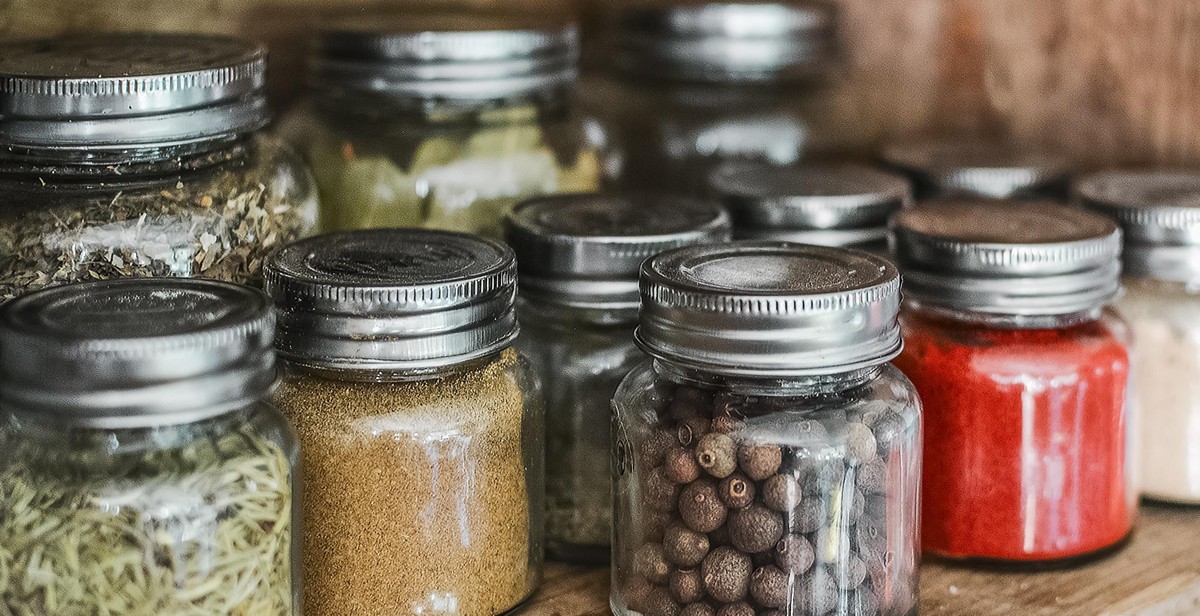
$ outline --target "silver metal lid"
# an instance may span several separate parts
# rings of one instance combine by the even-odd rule
[[[1082,205],[1116,220],[1123,230],[1125,241],[1123,255],[1124,271],[1129,275],[1170,281],[1189,282],[1200,280],[1200,171],[1169,170],[1137,172],[1104,172],[1087,177],[1078,184],[1077,193]]]
[[[1019,316],[1064,315],[1100,308],[1119,294],[1121,232],[1111,220],[1083,210],[1047,202],[1011,204],[999,208],[992,202],[931,202],[899,214],[892,220],[892,248],[905,277],[905,293],[923,303],[974,312]]]
[[[273,255],[265,265],[265,287],[274,299],[278,317],[277,349],[281,357],[301,364],[339,370],[394,371],[431,370],[480,358],[504,349],[515,339],[518,329],[515,316],[516,262],[512,251],[503,244],[467,234],[417,229],[381,229],[320,235],[291,244]]]
[[[740,238],[767,239],[844,246],[886,239],[888,217],[912,203],[910,183],[902,177],[860,165],[773,166],[765,163],[730,161],[718,166],[709,177],[709,190],[729,211],[734,221],[735,235]]]
[[[275,354],[272,345],[274,322],[269,299],[259,290],[234,284],[193,279],[148,278],[101,281],[55,287],[22,296],[0,308],[0,398],[8,410],[36,415],[69,425],[100,428],[130,428],[195,422],[244,407],[268,394],[276,381]]]
[[[730,237],[730,218],[719,205],[705,201],[664,195],[577,194],[537,198],[518,205],[506,222],[507,240],[518,256],[520,293],[528,299],[561,305],[592,308],[636,308],[639,303],[638,276],[641,264],[647,258],[666,250],[686,245],[727,241]]]
[[[832,4],[815,0],[797,3],[728,3],[680,4],[629,8],[617,17],[613,62],[618,70],[634,75],[682,81],[725,83],[804,80],[820,76],[827,72],[838,56],[836,7]]]
[[[887,362],[898,354],[902,346],[897,318],[900,296],[900,276],[894,265],[879,257],[853,250],[772,242],[736,242],[724,245],[693,246],[662,253],[646,261],[641,273],[642,310],[636,339],[641,348],[654,357],[689,368],[731,376],[780,376],[837,374]]]
[[[227,37],[186,34],[94,34],[0,44],[0,143],[18,146],[112,148],[162,146],[203,141],[252,131],[265,125],[269,118],[264,89],[266,50],[262,46]]]
[[[882,158],[886,163],[907,174],[913,179],[918,197],[984,197],[1000,199],[1048,197],[1066,198],[1072,168],[1066,158],[1049,153],[1023,149],[1011,144],[982,140],[945,140],[893,144],[883,149]]]
[[[316,90],[334,94],[366,92],[401,98],[471,101],[516,98],[557,91],[572,85],[576,78],[579,49],[577,26],[551,17],[453,14],[449,15],[387,14],[367,17],[360,15],[327,27],[316,40],[312,79]]]

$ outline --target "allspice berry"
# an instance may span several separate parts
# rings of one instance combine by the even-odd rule
[[[746,475],[755,481],[761,481],[771,476],[779,469],[782,459],[782,450],[778,445],[770,444],[747,444],[740,447],[737,453],[739,466]]]
[[[790,596],[788,584],[788,574],[773,564],[757,568],[752,574],[750,586],[750,594],[758,604],[768,608],[780,608],[785,607]]]
[[[816,568],[809,573],[801,577],[799,583],[793,585],[793,594],[792,599],[797,607],[799,613],[814,614],[825,614],[835,609],[838,604],[839,594],[837,586],[832,577],[821,568]]]
[[[749,505],[754,501],[757,491],[754,483],[743,473],[735,472],[721,481],[718,488],[720,497],[723,503],[731,509],[740,509]]]
[[[643,479],[642,493],[643,501],[647,507],[661,511],[668,511],[676,508],[676,501],[679,494],[680,486],[669,478],[664,467],[659,466],[651,470]]]
[[[755,611],[752,606],[745,602],[735,602],[723,606],[716,612],[717,616],[755,616]]]
[[[876,494],[885,492],[887,485],[887,480],[888,470],[886,464],[876,457],[868,462],[861,464],[857,469],[856,485],[859,490],[866,494]]]
[[[667,589],[659,587],[652,590],[645,602],[645,609],[643,613],[647,616],[679,616],[682,609],[680,604],[674,600]]]
[[[709,432],[711,422],[709,419],[696,417],[684,420],[680,422],[676,430],[676,440],[679,445],[685,447],[689,447],[699,441],[703,436]]]
[[[889,410],[878,417],[870,426],[877,444],[877,456],[886,459],[893,446],[905,440],[909,428],[902,416],[896,412]]]
[[[723,479],[733,473],[737,466],[736,455],[736,444],[729,435],[718,433],[709,433],[700,438],[696,446],[696,459],[701,468],[714,477]]]
[[[728,546],[723,546],[715,549],[706,557],[701,567],[701,575],[708,594],[717,601],[724,603],[730,603],[742,600],[747,596],[752,569],[750,557]]]
[[[848,595],[848,613],[858,616],[877,616],[878,612],[878,601],[873,591],[869,589],[859,589],[852,592]]]
[[[815,532],[825,524],[827,513],[827,507],[823,499],[814,495],[810,495],[803,498],[791,518],[791,531],[805,534]]]
[[[716,616],[716,611],[712,606],[704,602],[697,602],[684,607],[679,616]]]
[[[736,418],[725,415],[718,415],[712,419],[710,426],[710,430],[717,433],[730,434],[735,432],[743,427],[744,422]]]
[[[669,582],[669,588],[673,597],[684,606],[704,599],[705,592],[700,572],[696,569],[680,569],[672,573]]]
[[[680,524],[673,524],[665,531],[663,541],[664,555],[669,562],[681,567],[694,567],[699,565],[710,550],[709,538],[706,534],[695,531]]]
[[[672,567],[665,557],[663,547],[656,543],[645,543],[635,551],[633,564],[635,573],[656,584],[666,583],[672,571]]]
[[[664,531],[674,521],[673,512],[647,509],[643,511],[642,524],[643,538],[648,541],[662,542]]]
[[[693,387],[681,386],[675,390],[671,403],[668,408],[668,415],[677,421],[681,421],[692,418],[707,415],[707,410],[712,404],[711,395],[704,391]]]
[[[864,582],[867,575],[867,570],[865,562],[860,558],[852,554],[848,554],[844,560],[840,561],[837,573],[837,580],[838,584],[843,591],[848,591],[858,587]]]
[[[846,439],[847,461],[853,464],[860,464],[874,459],[876,455],[877,444],[871,428],[859,422],[849,422],[846,428]]]
[[[686,484],[696,480],[701,475],[701,470],[691,451],[682,447],[672,446],[665,455],[664,466],[668,478],[679,484]]]
[[[797,575],[807,572],[813,565],[815,561],[815,553],[812,545],[805,537],[798,535],[786,535],[775,545],[775,562],[780,569],[786,572]]]
[[[678,510],[681,518],[687,527],[695,531],[705,533],[711,532],[721,527],[725,522],[727,514],[726,506],[720,500],[716,483],[709,479],[700,479],[685,486],[679,497]]]
[[[755,553],[762,552],[772,549],[784,534],[784,523],[781,515],[770,510],[760,503],[755,503],[743,509],[735,511],[730,515],[729,524],[730,535],[733,545],[744,553]]]
[[[652,468],[661,465],[668,449],[675,444],[675,432],[664,428],[655,428],[640,446],[641,464],[648,468]]]
[[[764,481],[762,488],[762,502],[773,511],[788,512],[793,510],[800,504],[802,493],[799,483],[788,473],[772,475]]]
[[[633,576],[626,582],[624,592],[627,606],[633,611],[644,612],[645,602],[654,586],[645,579],[639,576]]]

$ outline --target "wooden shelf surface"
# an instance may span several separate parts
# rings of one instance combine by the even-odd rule
[[[921,571],[921,615],[976,616],[1200,616],[1200,509],[1147,506],[1128,545],[1123,550],[1096,562],[1074,569],[1034,573],[979,571],[927,562]],[[608,614],[608,569],[549,564],[544,586],[522,613],[549,616],[599,616]]]

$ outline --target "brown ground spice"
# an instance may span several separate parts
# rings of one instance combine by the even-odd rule
[[[515,371],[518,356],[510,349],[486,366],[448,378],[406,383],[360,383],[330,380],[292,370],[276,395],[276,404],[295,425],[302,446],[305,615],[338,616],[430,614],[491,615],[509,610],[533,592],[536,577],[530,570],[529,520],[530,504],[522,455],[523,393]]]

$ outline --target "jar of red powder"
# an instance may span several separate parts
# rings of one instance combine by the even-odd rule
[[[1116,225],[1102,216],[1049,203],[999,205],[982,202],[945,202],[900,213],[892,222],[893,247],[906,280],[902,322],[907,347],[896,364],[911,378],[925,403],[922,543],[926,553],[959,560],[1065,564],[1117,547],[1131,531],[1136,504],[1130,469],[1128,404],[1130,352],[1126,326],[1106,306],[1119,292],[1121,234]]]

